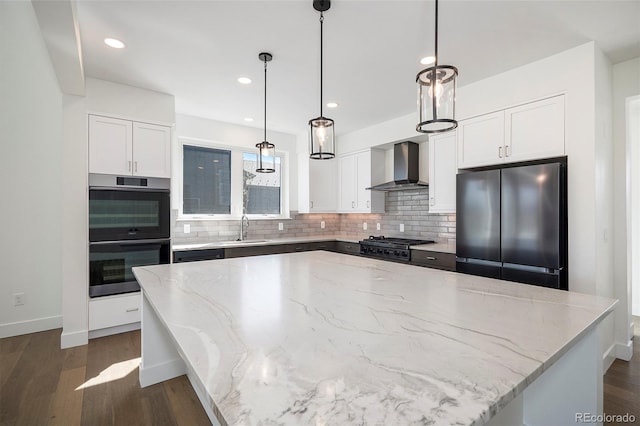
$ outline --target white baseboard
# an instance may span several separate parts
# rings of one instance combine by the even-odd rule
[[[614,343],[606,350],[602,357],[602,369],[603,375],[604,375],[616,359],[616,344]]]
[[[135,322],[137,323],[132,323],[118,326],[95,330],[90,330],[88,333],[88,338],[91,339],[117,334],[126,332],[141,329],[141,322]]]
[[[633,355],[633,341],[629,340],[626,344],[622,344],[618,343],[615,345],[616,349],[615,353],[617,358],[626,361],[630,361]]]
[[[53,316],[51,317],[39,318],[30,320],[4,324],[0,325],[0,338],[4,338],[50,330],[60,328],[62,327],[62,316]]]
[[[139,370],[139,381],[142,388],[156,384],[186,374],[187,370],[185,364],[182,359],[178,358],[164,363],[148,367],[144,367],[141,363]]]
[[[79,346],[86,345],[88,342],[88,331],[84,330],[73,332],[65,332],[64,328],[61,337],[61,349],[64,349]]]

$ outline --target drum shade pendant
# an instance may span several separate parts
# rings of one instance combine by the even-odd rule
[[[256,145],[259,151],[256,172],[263,173],[271,173],[275,172],[275,145],[267,141],[266,133],[267,123],[266,119],[267,115],[267,62],[271,61],[273,57],[272,54],[263,52],[258,55],[259,60],[264,62],[264,140]]]
[[[332,119],[324,117],[322,113],[323,101],[323,23],[324,19],[323,12],[327,11],[330,7],[330,0],[314,0],[313,5],[314,9],[320,12],[320,116],[309,121],[310,131],[310,159],[331,159],[335,157],[335,143],[334,122]]]
[[[439,133],[455,129],[458,123],[455,119],[455,108],[456,86],[458,71],[456,67],[448,65],[439,65],[438,46],[438,0],[435,0],[435,62],[433,66],[426,68],[419,72],[416,78],[418,89],[419,122],[416,127],[416,131],[423,133]]]

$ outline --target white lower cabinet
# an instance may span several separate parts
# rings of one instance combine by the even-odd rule
[[[120,295],[108,296],[90,299],[89,304],[89,331],[97,330],[140,322],[141,318],[141,293],[133,293]]]
[[[429,137],[429,213],[455,213],[456,209],[456,178],[457,170],[456,153],[457,149],[456,142],[456,130],[442,134],[434,135]]]

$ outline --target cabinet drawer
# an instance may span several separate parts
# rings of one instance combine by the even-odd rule
[[[411,263],[413,263],[422,266],[426,266],[434,268],[455,271],[456,263],[456,254],[419,250],[411,250]]]
[[[360,251],[360,247],[359,243],[356,243],[339,241],[336,244],[336,251],[340,253],[348,254],[352,254],[359,255]]]
[[[336,249],[336,242],[334,241],[324,241],[320,242],[314,242],[308,243],[309,248],[307,249],[311,251],[316,250],[335,251]]]
[[[134,293],[132,294],[109,296],[89,300],[89,330],[95,330],[138,322],[142,319],[140,310],[141,304],[141,293]]]
[[[206,249],[196,250],[178,251],[174,252],[173,256],[174,256],[173,262],[176,263],[191,262],[195,261],[210,260],[220,259],[224,258],[224,249],[220,248],[218,249]]]

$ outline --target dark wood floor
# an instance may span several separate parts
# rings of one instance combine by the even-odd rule
[[[60,329],[45,332],[0,339],[0,426],[70,425],[126,425],[184,425],[193,426],[210,424],[189,382],[184,376],[142,389],[138,385],[138,362],[140,355],[140,332],[136,331],[92,340],[86,346],[60,350]],[[640,338],[636,338],[632,362],[616,360],[604,378],[604,411],[608,414],[633,414],[640,424]]]
[[[185,376],[142,389],[138,382],[138,368],[140,353],[140,332],[136,331],[92,340],[85,346],[60,350],[60,329],[45,332],[0,339],[0,426],[19,425],[92,425],[211,425],[192,388]]]

